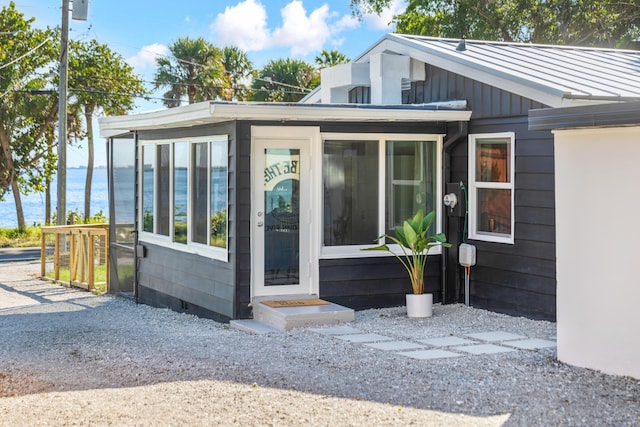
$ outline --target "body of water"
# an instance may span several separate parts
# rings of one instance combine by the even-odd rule
[[[67,172],[67,185],[66,200],[67,210],[84,212],[84,190],[86,175],[86,168],[69,168]],[[93,173],[91,203],[91,216],[102,210],[108,218],[107,168],[95,168]],[[45,219],[45,193],[32,194],[21,197],[26,225],[43,224]],[[9,191],[6,195],[4,201],[0,202],[0,227],[11,228],[18,227],[13,193]],[[57,184],[55,177],[51,187],[51,210],[55,213],[57,202],[56,194]]]

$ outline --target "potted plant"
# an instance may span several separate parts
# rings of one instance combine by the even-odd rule
[[[440,233],[428,235],[429,230],[435,219],[435,210],[425,215],[421,209],[413,217],[405,220],[402,226],[395,227],[395,236],[384,234],[377,239],[387,239],[399,245],[402,254],[395,253],[386,243],[375,247],[367,248],[365,250],[382,250],[392,253],[402,264],[408,273],[411,281],[413,294],[406,295],[408,317],[429,317],[432,313],[433,294],[424,294],[424,272],[429,252],[433,247],[440,246],[448,247],[452,245],[447,243],[445,233]]]

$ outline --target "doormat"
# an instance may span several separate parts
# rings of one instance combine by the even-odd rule
[[[306,306],[310,306],[327,305],[332,303],[319,299],[292,299],[290,300],[275,300],[261,301],[261,303],[270,307],[274,308],[293,307]]]

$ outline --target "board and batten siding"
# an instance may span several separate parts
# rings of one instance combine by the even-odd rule
[[[504,117],[526,115],[530,109],[545,108],[543,104],[460,75],[444,69],[427,64],[427,80],[411,82],[410,88],[402,91],[402,104],[419,104],[437,102],[444,102],[456,100],[464,100],[468,101],[468,107],[472,112],[472,119],[477,118]],[[349,91],[349,103],[366,104],[371,103],[370,87],[355,87]]]
[[[172,139],[218,135],[229,135],[228,222],[228,262],[213,259],[155,244],[146,243],[142,234],[138,242],[145,247],[146,256],[139,258],[138,297],[140,302],[158,307],[166,307],[181,312],[185,312],[221,321],[227,321],[236,317],[235,304],[236,227],[236,169],[236,135],[234,123],[219,124],[176,129],[139,132],[139,140],[165,140],[169,143]]]

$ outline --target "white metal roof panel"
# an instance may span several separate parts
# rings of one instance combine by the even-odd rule
[[[500,79],[505,79],[525,87],[533,85],[536,89],[545,88],[547,92],[561,98],[582,98],[586,99],[613,98],[640,98],[640,51],[564,46],[465,40],[465,51],[456,51],[459,40],[396,34],[389,34],[380,43],[387,41],[399,43],[438,58],[461,65],[461,70],[449,68],[454,72],[466,72],[468,77],[473,78],[473,71],[488,73],[496,78],[496,83]],[[365,60],[366,52],[360,59]]]

